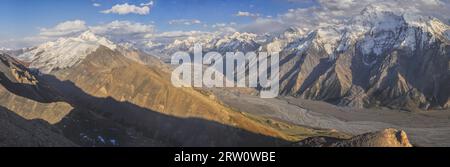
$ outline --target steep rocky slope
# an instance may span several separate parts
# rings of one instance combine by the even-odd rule
[[[63,136],[62,131],[52,125],[60,121],[71,111],[72,107],[68,104],[62,101],[59,96],[37,80],[35,76],[25,67],[19,62],[5,54],[0,54],[0,141],[0,146],[31,146],[35,147],[40,146],[77,146],[73,142]]]
[[[64,137],[60,129],[54,127],[42,120],[32,120],[34,121],[27,120],[19,116],[3,107],[0,107],[0,147],[71,147],[78,146],[68,139]]]
[[[21,60],[26,61],[43,73],[38,77],[44,82],[49,84],[59,93],[64,95],[64,99],[74,107],[76,111],[90,111],[98,116],[126,127],[135,129],[150,138],[174,145],[200,145],[204,146],[247,145],[274,145],[295,139],[275,128],[263,124],[264,119],[254,119],[224,106],[208,95],[190,88],[174,88],[170,82],[170,73],[159,65],[160,61],[149,59],[144,61],[154,61],[151,66],[146,66],[141,63],[132,60],[142,60],[136,52],[128,51],[122,47],[114,50],[110,47],[104,47],[101,42],[81,40],[88,32],[76,38],[60,39],[51,47],[43,47],[42,51],[37,52],[33,50],[20,56]],[[69,119],[63,120],[60,124],[77,133],[65,130],[71,137],[76,139],[76,134],[86,138],[86,129],[75,126],[75,122],[82,121],[88,118],[78,116],[79,112],[70,113]],[[76,53],[85,53],[80,56],[58,56],[72,50],[63,48],[78,48]],[[90,134],[87,138],[97,140],[98,136]],[[56,62],[62,62],[65,68],[58,68],[61,66]],[[112,137],[114,141],[125,143],[119,139]],[[100,37],[92,37],[88,39],[103,39]],[[87,119],[90,123],[96,119]],[[94,52],[90,50],[98,46]],[[77,46],[94,46],[92,47],[79,47]],[[93,129],[106,129],[97,127]]]
[[[0,85],[0,102],[1,106],[13,111],[19,115],[27,119],[42,119],[53,124],[58,122],[72,110],[72,106],[63,101],[61,97],[57,93],[50,89],[49,89],[47,85],[38,81],[34,75],[25,67],[23,65],[7,55],[2,54],[0,57]]]
[[[180,94],[185,98],[191,98],[185,103],[168,103],[174,105],[186,105],[178,108],[169,108],[168,113],[160,113],[166,110],[156,111],[130,103],[124,100],[119,101],[111,97],[93,96],[85,92],[70,81],[62,81],[50,75],[42,74],[35,76],[19,62],[6,55],[1,55],[2,63],[9,67],[22,70],[19,74],[26,76],[15,86],[24,86],[33,83],[33,87],[20,87],[23,89],[12,89],[11,83],[2,78],[2,86],[7,86],[12,92],[3,91],[1,96],[15,96],[26,95],[21,106],[35,106],[33,99],[40,100],[46,104],[55,101],[70,105],[72,109],[67,114],[56,117],[58,120],[49,124],[54,119],[40,120],[33,117],[27,119],[21,118],[31,115],[37,115],[42,118],[52,118],[61,110],[57,108],[49,109],[46,113],[34,108],[25,108],[11,107],[12,110],[0,107],[0,122],[2,129],[0,136],[0,146],[134,146],[239,146],[243,145],[252,146],[268,146],[283,145],[292,140],[313,136],[328,134],[328,130],[317,130],[300,127],[276,121],[239,113],[231,110],[214,101],[210,101],[209,97],[190,89],[185,92],[181,90],[172,97]],[[104,46],[96,52],[101,52],[101,59],[111,58],[117,62],[128,64],[145,71],[146,67],[123,56],[118,52],[111,51]],[[218,117],[213,113],[202,114],[192,111],[197,105],[210,112],[219,112],[212,107],[216,107],[224,113]],[[91,59],[89,55],[86,60],[97,65],[102,62]],[[0,74],[13,76],[7,69]],[[210,116],[210,121],[201,116]],[[0,105],[9,105],[3,101]],[[336,133],[329,136],[341,136]],[[273,134],[278,135],[273,137],[267,136]],[[302,135],[294,134],[302,131]],[[21,94],[19,90],[28,94]],[[293,131],[286,134],[286,130]],[[128,80],[127,84],[132,83]]]
[[[104,143],[113,145],[119,143],[126,144],[131,135],[117,137],[117,134],[111,135],[117,128],[120,133],[130,133],[129,129],[134,129],[137,133],[170,145],[199,145],[203,146],[248,145],[276,145],[292,138],[277,129],[265,125],[243,114],[232,110],[224,106],[207,95],[190,88],[174,88],[170,82],[170,74],[158,66],[159,61],[149,59],[145,61],[155,61],[153,66],[146,66],[129,58],[140,56],[125,49],[104,46],[111,43],[101,37],[97,37],[88,31],[77,37],[69,38],[62,38],[55,42],[50,42],[19,56],[20,59],[30,64],[30,67],[39,70],[39,80],[51,86],[55,91],[64,96],[64,100],[73,106],[74,110],[64,119],[58,123],[66,134],[79,143],[85,143],[95,145]],[[110,135],[101,134],[95,131],[102,131]],[[93,123],[101,119],[100,123]],[[83,142],[80,138],[87,138]],[[76,124],[82,122],[81,126]]]
[[[276,141],[268,138],[289,138],[278,130],[264,125],[226,107],[207,96],[191,88],[174,88],[170,82],[170,75],[158,69],[135,62],[125,57],[119,52],[111,50],[105,47],[101,47],[80,63],[71,68],[54,72],[58,80],[68,80],[81,89],[85,94],[70,88],[65,85],[52,85],[71,98],[75,99],[75,103],[103,113],[112,118],[134,127],[143,129],[153,136],[158,137],[162,136],[167,137],[182,145],[214,145],[261,144]],[[95,97],[87,99],[86,94]],[[98,99],[108,99],[103,101]]]
[[[376,6],[369,6],[357,16],[342,25],[323,27],[309,33],[305,36],[278,38],[262,47],[262,51],[280,50],[281,90],[283,95],[291,95],[309,99],[325,101],[335,104],[358,107],[365,107],[382,106],[410,110],[427,110],[433,108],[449,108],[450,82],[450,40],[448,34],[450,27],[436,19],[406,14],[397,14]]]
[[[202,44],[204,52],[215,51],[220,53],[242,51],[242,52],[257,51],[280,52],[280,83],[282,96],[290,96],[327,102],[338,105],[362,108],[367,107],[385,107],[413,111],[449,108],[450,82],[450,27],[443,22],[435,18],[389,10],[380,5],[370,5],[353,17],[338,23],[320,26],[310,30],[292,27],[283,32],[260,36],[248,33],[237,33],[226,35],[209,34],[202,36],[193,36],[186,39],[180,39],[166,45],[162,44],[162,49],[157,49],[162,55],[166,56],[164,60],[170,60],[170,56],[177,51],[185,51],[192,52],[195,43]]]
[[[163,146],[167,144],[144,137],[139,133],[132,129],[127,128],[116,122],[107,119],[100,115],[96,114],[87,108],[79,106],[60,92],[53,88],[32,71],[28,69],[20,62],[3,53],[0,57],[0,101],[1,111],[0,118],[2,126],[0,136],[0,146],[73,146],[77,145],[84,146]],[[62,81],[56,81],[55,82],[62,83]]]

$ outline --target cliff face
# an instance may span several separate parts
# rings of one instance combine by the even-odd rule
[[[1,129],[0,134],[0,146],[30,146],[34,147],[41,146],[45,146],[49,147],[53,146],[77,146],[72,142],[63,135],[61,130],[52,125],[62,120],[73,108],[67,103],[60,101],[59,96],[42,84],[38,80],[30,71],[17,61],[5,54],[0,54],[0,125]]]
[[[450,40],[447,34],[450,30],[448,26],[436,19],[399,15],[386,11],[379,11],[375,8],[368,8],[362,12],[360,16],[355,16],[348,24],[320,28],[310,33],[305,37],[298,38],[284,45],[280,52],[281,88],[283,95],[291,95],[309,99],[325,101],[335,104],[348,106],[361,107],[381,106],[412,111],[421,110],[449,108],[450,82]],[[265,50],[272,50],[266,46]]]
[[[0,95],[0,104],[4,107],[27,119],[42,119],[52,124],[57,123],[72,110],[72,106],[63,101],[61,97],[54,91],[47,87],[49,86],[40,82],[25,66],[6,55],[0,55]]]

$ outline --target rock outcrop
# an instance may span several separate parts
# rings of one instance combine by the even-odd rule
[[[294,146],[305,147],[410,147],[414,146],[409,142],[407,135],[404,131],[400,130],[392,129],[387,129],[377,132],[369,133],[358,135],[346,140],[339,139],[327,137],[314,137],[303,140],[298,143],[294,144]]]
[[[46,85],[38,80],[34,74],[20,63],[7,55],[2,54],[0,57],[0,104],[4,107],[27,119],[42,119],[52,124],[59,122],[63,118],[72,110],[72,106],[62,100],[62,97],[56,92],[52,90]]]

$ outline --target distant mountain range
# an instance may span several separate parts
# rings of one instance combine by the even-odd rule
[[[35,68],[45,73],[70,67],[76,65],[89,54],[93,52],[101,45],[113,50],[117,48],[147,51],[154,53],[164,61],[168,62],[172,54],[178,51],[185,51],[192,52],[194,44],[202,44],[204,52],[213,51],[221,53],[241,51],[241,52],[258,51],[280,52],[281,94],[308,99],[325,101],[333,104],[356,107],[386,107],[414,111],[418,110],[439,109],[448,108],[450,104],[450,53],[449,49],[450,39],[450,30],[449,26],[435,18],[406,14],[399,14],[385,10],[377,6],[369,6],[358,15],[341,24],[323,26],[309,32],[298,28],[292,27],[283,32],[260,36],[249,33],[241,33],[223,34],[209,33],[178,40],[162,45],[134,45],[130,43],[123,43],[115,44],[105,38],[96,36],[90,31],[83,33],[78,37],[61,39],[55,42],[45,43],[30,51],[18,56],[20,60],[31,63],[29,68]]]
[[[2,95],[0,103],[8,111],[30,120],[41,119],[51,124],[48,128],[55,128],[62,143],[70,140],[74,144],[82,146],[242,146],[279,146],[308,137],[323,134],[339,137],[340,133],[327,130],[314,130],[236,111],[218,101],[215,96],[207,92],[190,88],[174,88],[170,82],[169,68],[157,59],[135,50],[130,50],[114,44],[110,41],[86,31],[79,36],[44,44],[18,56],[19,61],[5,54],[1,54],[1,85]],[[298,128],[308,131],[300,135],[288,133],[287,128]],[[101,43],[112,44],[107,47]],[[144,61],[150,65],[143,65]]]
[[[326,101],[334,104],[357,107],[373,107],[382,106],[410,110],[423,110],[448,108],[450,104],[449,98],[450,94],[450,45],[449,26],[433,18],[410,15],[398,15],[373,6],[367,8],[345,24],[328,26],[313,31],[304,36],[294,38],[282,35],[264,46],[261,50],[276,51],[281,51],[281,74],[282,94],[296,96],[308,99]]]
[[[215,101],[212,95],[208,95],[201,91],[190,89],[178,89],[172,88],[160,70],[140,64],[104,46],[100,46],[96,51],[91,53],[79,64],[73,67],[54,71],[53,75],[41,74],[37,75],[20,62],[5,54],[0,54],[0,124],[2,128],[0,132],[0,146],[15,147],[62,147],[87,146],[91,147],[116,146],[298,146],[305,147],[340,146],[364,147],[368,146],[377,147],[411,147],[405,132],[391,129],[375,133],[370,133],[350,138],[348,134],[344,134],[333,130],[321,130],[302,127],[235,111]]]
[[[260,36],[253,34],[237,32],[233,34],[225,35],[210,34],[206,36],[193,37],[183,40],[176,40],[158,51],[168,56],[177,51],[192,51],[193,45],[198,42],[204,46],[204,51],[216,51],[220,53],[241,51],[242,52],[257,51],[280,52],[281,86],[281,95],[295,96],[301,98],[324,101],[338,105],[357,107],[386,107],[411,111],[435,109],[444,109],[450,107],[450,53],[449,49],[450,39],[450,27],[436,18],[420,16],[412,14],[399,14],[395,12],[387,11],[381,7],[374,5],[366,8],[358,15],[342,23],[323,26],[311,31],[292,27],[283,32]],[[169,57],[163,57],[167,61]]]

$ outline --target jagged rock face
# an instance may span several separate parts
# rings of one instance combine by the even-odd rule
[[[0,105],[27,119],[42,119],[52,124],[59,122],[60,120],[70,112],[72,108],[69,104],[62,102],[59,95],[47,88],[44,84],[40,83],[32,73],[21,64],[10,57],[6,55],[0,55],[0,96]]]
[[[439,109],[448,107],[450,91],[450,41],[447,34],[450,28],[436,19],[404,15],[397,15],[391,12],[379,11],[375,8],[368,8],[362,12],[361,16],[357,16],[346,26],[338,26],[322,28],[310,33],[305,37],[295,40],[284,47],[280,54],[281,86],[282,94],[297,96],[309,99],[326,101],[336,104],[359,107],[384,106],[401,109],[412,110],[425,110],[433,108]]]
[[[314,137],[306,139],[298,143],[294,144],[294,146],[305,147],[410,147],[414,146],[409,142],[407,135],[404,131],[400,130],[392,129],[387,129],[378,132],[368,133],[364,134],[355,136],[350,139],[345,140],[333,138],[325,137]]]

